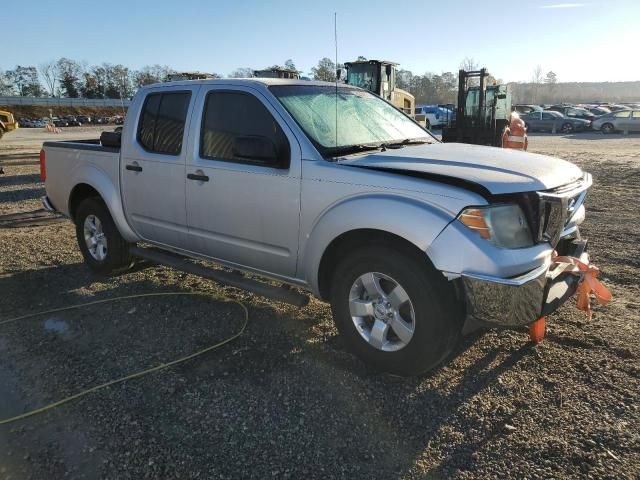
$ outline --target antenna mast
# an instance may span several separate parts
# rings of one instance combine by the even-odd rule
[[[337,74],[338,68],[338,51],[337,28],[337,12],[334,12],[334,32],[335,54],[335,146],[338,147],[338,78]]]

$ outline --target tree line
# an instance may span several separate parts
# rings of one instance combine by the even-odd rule
[[[14,95],[39,97],[43,96],[77,98],[88,98],[127,99],[132,97],[137,89],[143,86],[165,81],[175,70],[165,65],[149,65],[137,70],[118,64],[105,63],[92,65],[64,57],[34,66],[16,66],[13,70],[0,71],[0,96]],[[557,76],[552,70],[545,73],[539,64],[533,69],[530,82],[510,82],[513,103],[539,103],[609,101],[640,101],[640,82],[559,83]],[[405,69],[397,71],[397,86],[408,91],[415,96],[417,104],[455,104],[457,100],[458,72],[443,72],[439,74],[429,72],[419,75]],[[325,56],[307,73],[310,79],[332,82],[336,81],[336,70],[343,67]],[[226,77],[233,78],[253,77],[253,67],[240,67],[229,73]],[[461,70],[477,70],[480,65],[472,58],[467,57],[458,65]],[[300,72],[291,58],[281,65],[277,64],[267,68],[286,68]],[[500,79],[490,76],[488,82],[503,83]],[[224,78],[221,74],[211,73],[214,78]],[[361,56],[356,60],[367,60]]]
[[[137,89],[145,85],[164,81],[173,70],[167,66],[157,65],[146,66],[139,70],[133,70],[121,64],[104,63],[97,65],[90,66],[84,63],[64,57],[57,60],[48,61],[37,66],[25,66],[19,65],[12,69],[4,72],[0,71],[0,95],[11,95],[39,97],[43,96],[75,98],[106,98],[110,99],[125,98],[131,98]]]

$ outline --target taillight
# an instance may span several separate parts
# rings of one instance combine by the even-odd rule
[[[46,162],[45,153],[44,149],[41,149],[40,152],[39,156],[40,170],[40,177],[42,182],[46,182]]]

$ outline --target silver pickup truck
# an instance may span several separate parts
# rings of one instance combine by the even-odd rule
[[[133,258],[149,253],[151,259],[203,259],[280,284],[293,285],[331,303],[336,326],[356,355],[381,369],[406,375],[423,372],[439,364],[452,350],[466,325],[514,327],[527,325],[558,308],[576,290],[576,277],[555,271],[551,253],[584,257],[586,244],[577,230],[585,215],[583,202],[592,177],[571,163],[555,158],[506,149],[441,143],[402,112],[371,93],[354,87],[317,82],[267,79],[174,82],[141,88],[133,100],[120,136],[91,142],[45,142],[40,164],[46,187],[45,207],[63,213],[75,222],[79,246],[88,265],[99,273],[130,268]]]

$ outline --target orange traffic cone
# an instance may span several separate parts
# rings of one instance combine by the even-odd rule
[[[544,338],[546,330],[545,318],[544,316],[532,323],[529,328],[529,332],[530,340],[535,344],[540,343]]]

